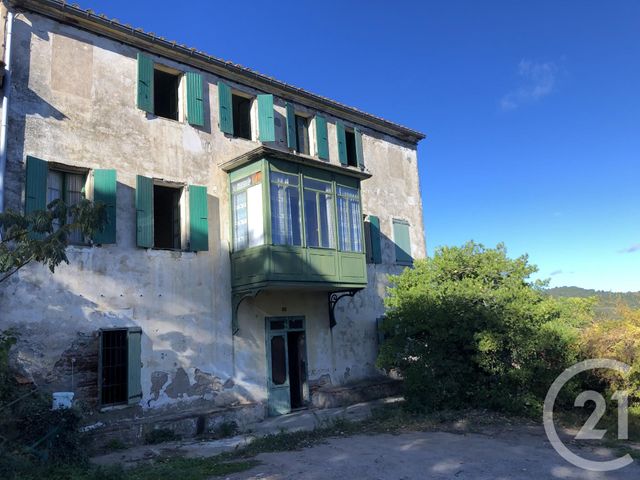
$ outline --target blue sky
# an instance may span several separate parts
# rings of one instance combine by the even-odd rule
[[[529,254],[532,262],[540,267],[540,278],[551,278],[551,285],[572,285],[607,290],[640,290],[640,28],[640,2],[635,0],[597,1],[591,0],[389,1],[384,0],[304,2],[292,0],[220,3],[201,0],[183,2],[104,0],[78,0],[82,6],[187,45],[421,131],[429,135],[418,147],[428,251],[440,245],[459,245],[472,238],[489,246],[505,241],[511,255]]]

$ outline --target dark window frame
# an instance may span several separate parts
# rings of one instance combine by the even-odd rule
[[[185,249],[183,243],[183,212],[182,203],[184,200],[185,186],[180,184],[173,184],[162,182],[154,182],[153,187],[154,192],[153,199],[153,216],[154,220],[153,229],[153,249],[166,250],[181,251]],[[156,194],[159,190],[167,192],[173,189],[175,197],[173,200],[174,204],[171,207],[169,224],[171,223],[173,242],[169,247],[169,243],[158,245],[158,233],[156,229],[158,225],[157,219],[159,215],[166,219],[166,209],[157,209],[157,202],[158,199]]]
[[[253,106],[255,97],[246,95],[232,89],[231,100],[231,105],[233,120],[233,136],[236,138],[242,138],[248,140],[254,140],[253,135],[253,125],[252,121],[253,113]]]
[[[153,107],[155,116],[179,122],[183,122],[183,108],[181,98],[181,91],[183,83],[184,72],[160,64],[154,63],[153,87]],[[160,82],[165,82],[170,91],[164,94],[169,94],[174,98],[169,100],[166,109],[158,103],[161,99],[159,98],[160,92]],[[173,79],[173,85],[168,84]]]

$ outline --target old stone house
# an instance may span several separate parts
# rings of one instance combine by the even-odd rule
[[[70,265],[61,265],[54,275],[38,264],[27,267],[0,286],[0,329],[15,327],[21,334],[13,359],[24,377],[51,391],[70,391],[96,427],[137,419],[186,419],[200,430],[219,413],[245,419],[284,413],[314,403],[322,405],[322,392],[380,376],[375,364],[387,275],[397,273],[425,253],[416,148],[424,134],[57,0],[18,0],[3,3],[2,28],[4,66],[2,128],[0,135],[0,200],[3,209],[35,211],[58,197],[72,203],[83,195],[108,205],[109,224],[95,239],[75,235],[68,249]]]

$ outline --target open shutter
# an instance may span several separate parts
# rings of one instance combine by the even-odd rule
[[[370,232],[371,248],[371,259],[372,263],[376,264],[380,264],[382,260],[381,257],[381,249],[380,226],[379,219],[377,216],[369,215]]]
[[[116,243],[116,210],[117,188],[116,171],[112,169],[98,169],[94,171],[94,201],[104,203],[106,207],[107,223],[101,232],[96,233],[94,240],[95,243],[104,244],[111,244]]]
[[[138,68],[137,97],[137,105],[140,109],[150,113],[154,113],[154,93],[153,89],[154,71],[154,67],[153,60],[148,56],[140,52],[137,54]]]
[[[189,201],[190,235],[190,246],[192,251],[208,251],[208,219],[207,196],[207,191],[206,187],[202,186],[189,185]]]
[[[186,72],[187,88],[187,119],[189,124],[196,126],[204,126],[204,102],[202,77],[199,73],[193,72]]]
[[[411,254],[411,248],[409,230],[409,224],[403,220],[393,219],[394,240],[395,244],[396,263],[401,264],[408,265],[412,264],[413,260]]]
[[[137,232],[136,237],[138,246],[150,249],[153,245],[153,231],[154,227],[153,222],[153,179],[138,175],[136,181],[136,212]]]
[[[346,139],[345,129],[344,125],[341,121],[337,121],[336,124],[337,139],[338,147],[339,160],[342,166],[348,164],[347,154]]]
[[[296,123],[294,106],[290,103],[286,103],[286,111],[287,133],[287,146],[291,149],[298,150],[296,131]]]
[[[25,210],[26,214],[46,209],[47,182],[48,172],[48,165],[46,161],[33,157],[27,155],[26,164],[26,187]]]
[[[359,168],[364,169],[365,164],[364,163],[363,151],[362,138],[362,132],[357,128],[354,129],[355,141],[355,146],[356,152],[357,164]]]
[[[129,328],[127,332],[127,339],[128,343],[127,347],[127,368],[128,372],[127,387],[127,396],[129,404],[138,404],[142,398],[141,375],[141,328]]]
[[[218,81],[219,112],[219,126],[221,131],[228,134],[233,135],[233,122],[232,99],[231,89],[228,85],[221,81]]]
[[[273,95],[269,94],[262,94],[257,96],[258,102],[259,132],[259,140],[265,142],[271,142],[275,141],[274,111],[273,102]]]
[[[329,160],[328,136],[326,119],[318,114],[316,117],[316,127],[317,153],[319,158],[325,160]]]

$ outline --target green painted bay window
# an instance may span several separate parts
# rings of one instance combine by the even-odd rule
[[[335,211],[333,201],[333,186],[331,182],[327,182],[305,177],[303,181],[304,191],[304,204],[306,245],[310,247],[335,248]]]
[[[231,183],[233,227],[233,247],[235,251],[264,244],[264,240],[262,174],[261,172],[257,172],[237,180]]]
[[[272,240],[273,245],[283,245],[302,246],[302,241],[300,211],[299,179],[298,175],[296,175],[270,170],[270,177],[271,228]]]
[[[363,252],[362,219],[359,190],[355,188],[337,185],[337,205],[338,227],[338,241],[340,250],[348,252]]]

